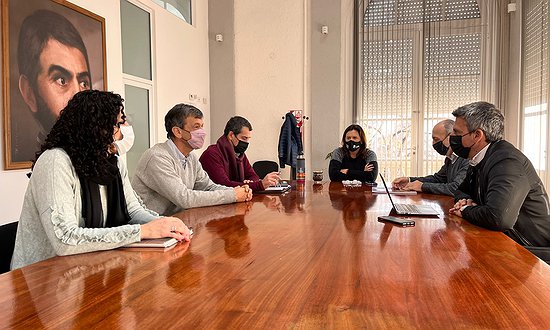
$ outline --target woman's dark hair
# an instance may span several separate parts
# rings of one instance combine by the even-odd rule
[[[125,120],[122,96],[114,93],[95,90],[86,90],[75,94],[61,113],[42,146],[40,151],[36,153],[36,160],[44,151],[55,148],[62,148],[68,154],[79,177],[101,177],[108,174],[109,162],[108,148],[114,141],[113,132],[114,126],[118,126],[118,116],[121,111]]]
[[[351,157],[349,151],[346,147],[346,141],[345,139],[348,132],[353,130],[357,131],[360,137],[361,146],[359,149],[357,156],[360,158],[366,158],[368,150],[369,150],[366,146],[366,136],[363,129],[360,125],[354,124],[352,124],[346,128],[342,136],[342,138],[341,143],[347,157]]]

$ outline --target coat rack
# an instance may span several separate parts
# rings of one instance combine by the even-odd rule
[[[303,128],[304,120],[309,120],[309,116],[303,116],[303,110],[291,110],[288,112],[294,116],[296,120],[297,125],[296,123],[297,128],[299,128],[300,135],[302,142],[302,147],[303,145],[304,137],[304,133]],[[291,167],[291,179],[294,180],[296,179],[296,168],[292,166]],[[284,121],[286,119],[286,115],[281,117]]]
[[[307,116],[303,116],[303,110],[292,110],[288,111],[296,118],[297,123],[297,127],[301,129],[300,130],[302,140],[303,142],[304,137],[303,128],[302,128],[304,121],[305,120],[309,120],[309,117]],[[282,116],[283,121],[285,117],[286,116]]]

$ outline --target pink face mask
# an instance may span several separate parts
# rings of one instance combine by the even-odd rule
[[[193,131],[188,131],[184,129],[186,131],[190,133],[191,137],[189,140],[186,140],[190,146],[194,149],[199,149],[203,146],[205,139],[206,133],[204,129],[201,128]]]

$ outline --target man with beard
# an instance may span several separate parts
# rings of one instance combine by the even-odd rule
[[[203,153],[199,159],[203,168],[215,183],[231,187],[242,186],[246,184],[254,191],[261,191],[268,187],[276,185],[280,178],[277,172],[268,173],[264,178],[260,179],[252,167],[245,153],[252,137],[252,126],[248,120],[239,116],[235,116],[230,118],[225,127],[223,135],[218,139],[216,144],[211,145]]]
[[[14,150],[14,161],[25,161],[32,160],[36,152],[57,119],[61,110],[65,107],[69,99],[79,91],[91,89],[91,78],[87,50],[79,33],[73,25],[63,16],[48,10],[38,10],[23,20],[19,36],[18,52],[19,80],[19,89],[24,100],[39,126],[39,132],[26,132],[37,139],[32,143],[16,143]]]

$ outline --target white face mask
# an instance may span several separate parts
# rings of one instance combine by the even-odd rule
[[[117,147],[118,155],[121,156],[128,152],[131,148],[133,146],[135,137],[134,132],[132,126],[126,125],[122,125],[121,124],[120,129],[122,135],[122,139],[114,142],[115,143]]]

